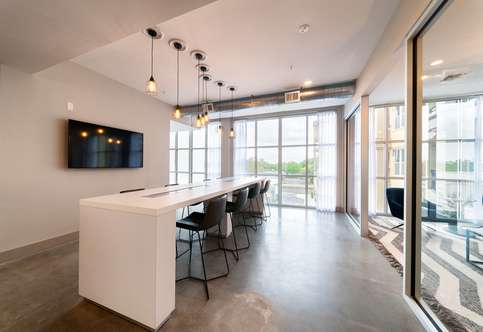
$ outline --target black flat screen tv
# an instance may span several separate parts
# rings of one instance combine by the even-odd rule
[[[89,123],[68,119],[68,168],[143,168],[143,134],[135,132]]]

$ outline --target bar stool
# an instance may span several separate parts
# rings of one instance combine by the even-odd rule
[[[235,250],[229,249],[225,249],[232,252],[238,262],[239,258],[239,250],[249,249],[250,245],[250,242],[248,234],[247,227],[244,215],[242,211],[245,207],[247,205],[248,199],[249,188],[247,187],[235,192],[233,196],[236,197],[236,200],[232,202],[227,202],[226,208],[226,212],[230,214],[233,230],[232,229],[234,243],[235,247]],[[243,217],[243,224],[239,226],[244,227],[247,241],[247,246],[239,248],[237,244],[236,233],[235,228],[238,227],[234,225],[234,216],[238,216],[236,215]]]
[[[209,281],[220,278],[225,277],[229,274],[229,266],[225,248],[221,236],[221,229],[220,225],[225,216],[227,196],[225,195],[209,200],[206,205],[206,213],[193,212],[187,217],[176,222],[177,228],[185,229],[190,231],[190,241],[189,272],[188,276],[177,280],[192,279],[202,281],[204,285],[207,299],[209,300],[208,280]],[[218,225],[218,246],[221,242],[221,249],[223,250],[227,271],[226,273],[207,279],[206,272],[204,258],[204,254],[202,240],[200,232],[204,231],[205,232],[209,229]],[[196,277],[191,275],[191,265],[193,234],[197,234],[200,249],[200,253],[203,270],[203,278]]]
[[[267,179],[264,184],[263,188],[261,189],[260,194],[262,198],[263,208],[264,218],[265,220],[271,216],[270,206],[268,200],[267,193],[270,187],[270,179]],[[268,215],[267,213],[268,210]]]
[[[249,187],[248,198],[249,205],[248,206],[248,215],[253,218],[255,218],[255,221],[253,225],[249,226],[256,231],[257,231],[258,227],[262,225],[261,223],[257,223],[257,219],[261,217],[255,211],[254,205],[253,201],[255,200],[256,203],[258,208],[259,208],[257,199],[260,193],[261,184],[262,183],[258,182]]]

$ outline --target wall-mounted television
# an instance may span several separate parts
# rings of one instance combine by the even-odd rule
[[[116,128],[68,119],[68,168],[143,168],[143,134]]]

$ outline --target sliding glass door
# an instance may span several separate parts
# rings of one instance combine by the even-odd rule
[[[346,182],[347,186],[346,191],[346,211],[358,224],[360,223],[361,209],[361,199],[360,195],[361,191],[361,118],[360,107],[346,120],[346,150],[347,168],[346,175],[347,173]]]

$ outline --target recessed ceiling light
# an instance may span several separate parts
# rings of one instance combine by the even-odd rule
[[[303,83],[304,86],[308,86],[312,85],[313,82],[310,80],[308,80]]]
[[[310,29],[310,25],[308,24],[303,24],[299,26],[298,31],[300,33],[307,33]]]
[[[436,60],[430,63],[431,66],[436,66],[441,64],[445,61],[441,60]]]

